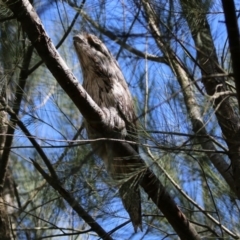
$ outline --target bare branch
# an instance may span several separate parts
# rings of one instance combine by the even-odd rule
[[[80,14],[80,10],[81,10],[85,2],[85,0],[84,0],[79,8],[80,9],[79,12],[77,12],[72,21],[70,25],[65,33],[61,39],[56,46],[56,49],[58,49],[62,44],[65,40],[71,31],[77,19]],[[40,61],[28,71],[28,75],[29,75],[33,72],[40,66],[45,62],[42,60]]]
[[[92,26],[108,37],[112,40],[119,44],[119,45],[123,47],[130,52],[144,59],[147,59],[155,62],[166,63],[166,61],[164,57],[161,57],[150,54],[147,54],[143,52],[138,50],[139,49],[134,48],[120,39],[111,31],[104,28],[87,15],[84,11],[81,11],[81,15],[84,16],[82,17],[92,24]]]
[[[0,97],[0,101],[1,103],[5,108],[5,109],[11,117],[12,121],[19,126],[23,133],[27,136],[29,140],[37,151],[46,165],[53,178],[57,181],[58,181],[58,178],[56,173],[50,161],[40,146],[23,123],[24,122],[20,121],[17,115],[6,103],[2,97]],[[7,148],[8,151],[10,151],[10,148]],[[10,136],[12,136],[11,134]]]
[[[37,169],[48,183],[65,199],[74,210],[78,213],[79,217],[83,218],[86,222],[91,227],[92,231],[94,231],[102,238],[108,240],[113,240],[111,236],[107,233],[104,230],[90,215],[86,212],[75,198],[65,189],[60,185],[59,181],[57,181],[46,173],[41,167],[38,163],[33,160],[31,160],[36,169]]]
[[[240,60],[239,61],[240,55],[240,41],[239,28],[237,20],[236,13],[235,5],[233,0],[222,0],[222,3],[226,22],[227,32],[228,32],[229,46],[231,54],[233,73],[236,86],[237,94],[239,108],[240,110],[240,72],[239,68]]]
[[[52,175],[48,175],[41,167],[38,163],[33,160],[31,160],[33,163],[35,167],[41,174],[44,178],[54,189],[58,191],[63,198],[70,204],[74,210],[78,213],[79,217],[83,218],[92,228],[92,231],[95,231],[99,236],[105,238],[103,239],[107,239],[112,240],[112,238],[102,229],[100,225],[96,223],[94,219],[85,211],[69,192],[66,191],[60,184],[60,182],[56,173],[52,165],[47,157],[44,152],[36,141],[35,139],[30,133],[23,123],[19,120],[14,112],[10,107],[6,106],[4,99],[0,98],[0,102],[5,106],[6,110],[15,121],[16,123],[25,134],[33,145],[37,151],[48,168],[48,169],[51,174]]]

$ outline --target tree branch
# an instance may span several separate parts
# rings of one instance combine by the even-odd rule
[[[236,13],[235,5],[233,0],[222,0],[222,2],[225,18],[227,31],[228,33],[229,46],[231,54],[232,63],[234,79],[235,80],[237,95],[239,108],[240,110],[240,68],[239,70],[240,62],[240,48],[239,29],[237,20]]]
[[[69,204],[78,214],[81,218],[83,218],[86,223],[91,227],[92,231],[96,232],[99,236],[100,237],[105,240],[113,240],[111,236],[90,216],[82,207],[74,197],[65,189],[60,185],[58,181],[57,181],[46,173],[41,167],[38,163],[31,159],[32,162],[35,167],[41,174],[46,181],[66,200]]]
[[[149,54],[147,54],[135,48],[134,48],[125,42],[125,40],[122,41],[122,40],[117,37],[114,33],[104,28],[99,24],[96,22],[91,18],[86,13],[82,11],[81,14],[82,17],[92,24],[92,26],[98,30],[102,33],[109,38],[114,41],[122,47],[124,48],[135,55],[141,58],[150,60],[151,61],[163,63],[166,63],[166,61],[164,57],[160,57],[155,55]]]
[[[82,10],[83,5],[85,2],[85,0],[84,0],[79,8],[80,9],[79,12],[77,12],[68,28],[64,35],[63,35],[61,39],[56,46],[56,49],[58,49],[62,44],[65,40],[71,31],[76,21],[80,14],[81,8]],[[41,60],[36,64],[28,71],[28,75],[29,75],[33,72],[40,66],[45,62],[42,60]]]
[[[39,55],[43,60],[47,67],[63,89],[69,96],[77,107],[87,120],[89,119],[93,119],[101,125],[104,115],[102,111],[90,97],[83,88],[78,81],[66,64],[60,56],[50,38],[46,33],[36,12],[30,3],[26,0],[19,1],[11,0],[4,0],[10,10],[12,10],[17,19],[21,23],[23,30],[27,33],[28,37],[37,51]]]
[[[15,109],[16,116],[17,116],[19,112],[22,99],[27,78],[27,73],[30,63],[33,51],[33,47],[29,46],[26,50],[22,64],[22,68],[19,77],[19,81],[17,87],[16,86],[15,99],[13,105]],[[16,119],[11,116],[7,130],[6,135],[6,137],[4,145],[4,149],[2,154],[2,158],[0,162],[0,193],[2,192],[4,184],[7,168],[9,157],[11,147],[16,124],[15,120]]]
[[[44,178],[55,190],[59,192],[59,193],[69,204],[78,214],[79,216],[80,217],[86,221],[92,229],[92,231],[95,231],[98,235],[104,239],[112,240],[112,239],[109,235],[82,207],[69,192],[62,187],[59,180],[57,175],[50,161],[40,146],[35,139],[30,133],[23,123],[24,122],[20,121],[14,112],[11,108],[7,106],[3,98],[0,98],[0,103],[4,106],[6,110],[23,132],[31,143],[32,143],[38,153],[41,157],[48,169],[51,175],[47,174],[41,167],[38,163],[31,159],[32,162],[35,167],[41,174]]]

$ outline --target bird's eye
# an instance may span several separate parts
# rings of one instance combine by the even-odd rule
[[[93,47],[97,50],[101,52],[101,47],[99,43],[93,40],[91,36],[88,36],[88,39],[87,37],[89,45]]]
[[[99,39],[94,38],[90,35],[88,35],[87,40],[89,45],[99,52],[107,57],[109,57],[109,53],[107,49]]]

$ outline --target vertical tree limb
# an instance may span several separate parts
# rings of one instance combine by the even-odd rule
[[[239,108],[240,110],[240,41],[239,28],[237,20],[236,13],[235,5],[233,0],[222,0],[222,2],[225,18],[227,31],[228,35],[229,45],[231,55],[233,72],[235,82],[236,86],[237,94]]]

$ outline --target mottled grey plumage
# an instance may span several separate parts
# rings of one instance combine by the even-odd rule
[[[117,62],[100,39],[93,35],[83,33],[85,34],[79,34],[74,37],[74,44],[81,65],[83,76],[83,86],[88,93],[103,111],[107,119],[110,131],[106,132],[101,129],[97,129],[89,122],[85,122],[88,135],[90,139],[105,137],[119,139],[124,139],[132,141],[136,141],[137,137],[136,128],[136,121],[133,101],[127,85]],[[119,157],[117,151],[114,150],[113,145],[110,141],[102,142],[96,142],[91,145],[96,152],[104,161],[108,172],[114,180],[121,183],[121,186],[119,192],[125,208],[129,214],[135,230],[136,231],[138,227],[142,228],[141,211],[141,204],[140,191],[137,177],[132,177],[131,165],[134,165],[134,160],[124,161],[118,161]],[[131,145],[137,151],[138,151],[136,145]]]

